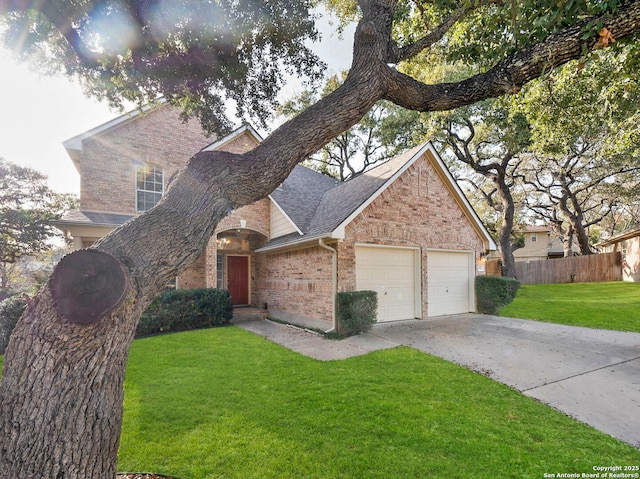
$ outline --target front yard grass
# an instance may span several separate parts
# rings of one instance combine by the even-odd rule
[[[523,285],[517,294],[515,300],[500,311],[501,316],[536,320],[576,326],[634,332],[640,332],[640,283],[622,282],[608,282],[606,283],[586,283]]]
[[[545,473],[592,473],[595,465],[640,464],[640,451],[599,432],[483,376],[404,346],[342,361],[321,362],[300,355],[233,326],[136,340],[132,347],[126,376],[124,424],[119,459],[120,472],[154,472],[184,479],[313,478],[341,479],[450,478],[543,478]]]

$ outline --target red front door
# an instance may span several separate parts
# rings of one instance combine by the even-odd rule
[[[230,293],[233,305],[240,305],[249,304],[249,258],[246,256],[227,256],[227,287]]]

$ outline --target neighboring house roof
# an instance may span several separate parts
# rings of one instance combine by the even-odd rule
[[[640,235],[640,225],[637,225],[629,228],[622,232],[612,236],[606,240],[599,242],[596,246],[600,247],[614,244]]]
[[[526,225],[522,231],[519,232],[526,233],[532,233],[545,232],[549,233],[551,232],[551,228],[547,226],[534,226]]]
[[[495,243],[431,143],[427,142],[404,153],[348,181],[341,183],[312,170],[298,166],[281,187],[272,193],[271,198],[295,224],[302,234],[294,233],[273,239],[258,251],[273,250],[327,237],[336,238],[344,238],[346,226],[417,160],[429,151],[435,159],[434,166],[443,177],[454,197],[476,229],[484,238],[489,250],[496,250]]]

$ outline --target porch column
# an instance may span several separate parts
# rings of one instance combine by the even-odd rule
[[[205,280],[207,288],[217,288],[217,234],[216,234],[210,238],[209,242],[205,251],[206,259],[205,257],[206,267]]]

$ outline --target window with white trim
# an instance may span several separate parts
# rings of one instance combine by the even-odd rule
[[[136,209],[140,212],[147,211],[157,204],[162,196],[164,191],[164,173],[162,168],[148,163],[140,163],[136,165]]]

